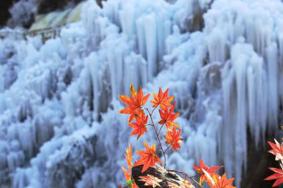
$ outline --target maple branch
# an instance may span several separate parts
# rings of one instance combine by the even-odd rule
[[[153,128],[153,125],[151,124],[146,124],[146,126],[152,126]]]
[[[151,113],[147,107],[146,110],[148,113],[153,126],[156,137],[160,146],[162,151],[162,155],[164,156],[164,168],[166,168],[166,154],[162,146],[162,144],[160,140],[159,134],[158,133],[154,122],[152,116],[152,114],[156,108],[153,109]]]
[[[171,146],[167,146],[166,150],[165,148],[165,153],[167,153],[167,152],[170,147]]]
[[[160,136],[161,131],[164,126],[165,125],[161,125],[161,126],[158,133]]]
[[[154,107],[151,113],[152,115],[153,113],[156,109],[158,107]]]

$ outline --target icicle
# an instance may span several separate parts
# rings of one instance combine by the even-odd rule
[[[132,3],[126,3],[123,8],[124,9],[120,11],[120,15],[121,25],[123,33],[125,33],[129,39],[132,39],[136,32],[135,29],[135,17],[136,19],[135,13],[136,9],[135,11],[134,5],[135,7],[136,5]]]
[[[125,59],[125,56],[128,51],[127,46],[123,45],[123,43],[121,44],[120,45],[118,40],[116,44],[120,46],[112,51],[108,51],[107,54],[107,58],[108,56],[110,74],[112,93],[113,98],[118,98],[119,94],[124,91],[128,91],[126,90],[124,90],[125,85],[123,85],[124,79],[124,69],[126,68],[124,63]],[[109,45],[111,44],[110,42]]]
[[[138,63],[139,69],[137,70],[139,70],[141,85],[144,86],[148,83],[147,67],[148,67],[147,63],[142,56],[136,56],[136,60]]]
[[[278,37],[278,48],[279,60],[278,58],[279,63],[278,67],[279,67],[278,71],[279,77],[278,87],[279,91],[280,103],[282,106],[283,102],[283,34],[280,33]]]
[[[225,33],[223,34],[222,30],[218,29],[213,30],[209,39],[208,40],[208,48],[209,58],[210,62],[218,61],[221,62],[225,62],[227,57],[227,51],[226,44],[227,38],[225,35]]]
[[[23,152],[19,151],[17,152],[12,152],[7,155],[7,159],[8,167],[9,171],[12,172],[19,166],[23,164],[24,160],[24,156]]]
[[[89,67],[88,69],[91,76],[92,81],[93,91],[94,96],[93,97],[94,111],[97,115],[98,114],[100,105],[101,103],[100,98],[102,94],[101,91],[102,88],[101,83],[99,78],[102,78],[103,71],[104,70],[100,67],[101,63],[95,53],[92,53],[88,58],[86,61],[87,61],[87,66]],[[98,118],[97,116],[94,118]]]
[[[140,72],[139,67],[139,63],[137,57],[136,58],[135,54],[131,54],[131,55],[125,58],[124,77],[124,83],[123,85],[125,86],[124,91],[129,91],[129,85],[132,84],[136,87],[136,88],[141,86],[140,83],[140,78],[139,76]],[[128,92],[127,92],[128,94],[130,93]]]
[[[222,133],[223,141],[221,149],[222,151],[221,153],[223,157],[224,161],[225,172],[226,172],[228,176],[232,177],[233,167],[233,152],[230,150],[234,150],[235,142],[235,140],[226,135],[232,132],[235,132],[235,119],[233,115],[235,112],[236,100],[234,100],[236,91],[235,90],[234,73],[230,68],[231,65],[229,61],[225,66],[223,70],[222,82],[223,90],[223,119],[224,117]]]
[[[148,70],[148,77],[151,81],[156,74],[157,72],[157,63],[158,65],[157,58],[157,25],[155,17],[156,17],[154,13],[153,13],[146,16],[145,16],[144,20],[144,24],[148,26],[145,27],[145,32],[146,48],[147,52]]]
[[[268,96],[268,112],[267,110],[268,118],[268,122],[271,127],[276,128],[278,124],[278,115],[279,111],[278,102],[278,82],[279,78],[278,73],[278,58],[277,60],[278,54],[277,47],[275,43],[274,43],[267,47],[266,52],[266,58],[267,64],[266,66],[267,70]]]
[[[146,47],[145,33],[144,22],[144,17],[141,17],[136,20],[137,34],[138,50],[141,55],[145,58],[147,56]]]
[[[2,93],[4,91],[5,87],[5,81],[4,72],[5,70],[3,65],[0,65],[0,76],[1,74],[0,79],[0,92]]]
[[[13,178],[13,181],[12,188],[23,188],[27,186],[28,186],[29,182],[29,177],[27,173],[26,175],[26,171],[22,169],[18,169],[16,170],[16,174]]]
[[[99,19],[100,9],[96,3],[96,2],[89,0],[84,5],[82,9],[82,21],[87,32],[89,33],[88,38],[90,42],[94,49],[97,49],[99,46],[99,44],[102,39],[103,33],[102,34],[102,29],[104,26],[105,22],[101,19]]]

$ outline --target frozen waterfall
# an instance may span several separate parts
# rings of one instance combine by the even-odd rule
[[[129,85],[141,86],[148,92],[157,92],[159,87],[170,88],[171,95],[176,96],[177,107],[182,115],[178,120],[183,129],[184,143],[179,153],[174,153],[169,159],[169,166],[186,172],[193,176],[192,164],[202,158],[208,165],[223,164],[228,175],[236,178],[237,187],[240,187],[241,179],[245,174],[247,166],[248,138],[249,132],[258,147],[263,147],[267,133],[271,134],[278,129],[283,100],[283,2],[279,0],[179,0],[168,2],[161,0],[110,0],[103,2],[103,8],[99,7],[94,0],[89,0],[83,3],[81,13],[81,21],[67,25],[62,29],[59,37],[42,42],[39,37],[17,38],[10,36],[0,40],[0,187],[27,188],[55,188],[116,187],[124,181],[120,167],[123,163],[124,151],[130,139],[125,116],[118,115],[118,110],[122,107],[118,100],[118,95],[129,93]],[[145,138],[154,141],[154,137],[149,135]]]

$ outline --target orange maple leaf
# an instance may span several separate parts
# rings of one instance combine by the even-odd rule
[[[124,114],[128,114],[130,115],[129,120],[129,122],[133,120],[136,115],[137,114],[142,111],[141,107],[146,103],[150,95],[151,94],[148,94],[144,96],[143,92],[141,88],[140,87],[137,93],[133,85],[131,83],[130,89],[131,97],[130,97],[123,95],[120,96],[120,100],[127,105],[126,106],[124,109],[120,110],[120,113]]]
[[[133,164],[132,159],[133,161],[132,152],[132,147],[130,144],[126,150],[125,156],[128,167],[128,168],[132,168],[133,166]]]
[[[132,153],[132,147],[133,146],[129,145],[126,150],[125,154],[125,158],[127,163],[128,168],[127,169],[124,167],[122,167],[122,170],[124,174],[126,181],[132,180],[131,179],[131,172],[133,165],[132,158],[133,160]]]
[[[157,156],[156,151],[156,146],[154,145],[150,146],[146,143],[144,143],[145,149],[145,151],[139,150],[141,151],[137,151],[137,153],[140,157],[140,158],[137,162],[136,160],[135,166],[143,165],[142,172],[142,173],[146,171],[148,168],[153,167],[156,163],[160,162],[160,158]]]
[[[126,181],[132,180],[131,179],[131,169],[126,169],[126,168],[122,166],[122,170],[124,174]]]
[[[132,147],[130,144],[126,150],[125,156],[128,167],[129,168],[126,168],[122,166],[122,170],[123,172],[128,185],[130,186],[128,187],[134,188],[138,188],[138,187],[132,179],[132,169],[133,165],[132,158],[133,160],[132,153]]]
[[[160,108],[164,110],[171,106],[171,102],[173,101],[174,97],[172,96],[168,96],[169,92],[169,89],[166,89],[166,90],[164,93],[160,87],[159,90],[158,94],[153,94],[154,98],[151,102],[154,108],[158,107],[160,104]]]
[[[170,107],[164,110],[161,110],[160,108],[159,112],[161,119],[159,122],[159,124],[163,125],[165,124],[167,128],[174,126],[178,126],[177,123],[174,122],[175,120],[179,115],[179,113],[175,113],[174,110],[175,106],[173,105],[170,106]]]
[[[174,128],[168,130],[165,137],[166,139],[166,143],[170,145],[172,148],[172,149],[176,151],[176,150],[180,149],[182,141],[180,135],[181,137],[181,130],[175,127],[172,127]]]
[[[268,143],[271,148],[271,150],[269,150],[269,153],[273,154],[276,158],[274,159],[279,160],[283,160],[283,144],[281,144],[275,139],[274,138],[275,143],[268,141]]]
[[[211,187],[212,188],[236,188],[233,185],[234,178],[228,179],[227,180],[226,174],[223,175],[216,178],[212,178],[215,180],[215,184],[214,185],[210,185]]]
[[[161,184],[162,180],[149,174],[145,176],[140,176],[139,179],[140,177],[140,181],[144,182],[145,187],[146,186],[149,186],[153,188],[158,187],[160,187],[160,182]]]
[[[214,166],[210,167],[205,164],[203,160],[200,160],[199,165],[199,166],[194,165],[194,169],[196,170],[199,175],[200,173],[200,184],[201,184],[205,181],[210,181],[210,179],[208,179],[208,175],[211,176],[214,174],[215,174],[216,171],[220,169],[220,166]]]
[[[273,183],[272,187],[276,187],[282,184],[283,184],[283,170],[278,168],[270,168],[270,170],[273,170],[271,171],[276,172],[270,176],[269,175],[266,179],[265,177],[265,180],[275,180],[274,185]]]
[[[148,120],[148,116],[147,116],[143,113],[138,113],[138,115],[136,117],[136,121],[131,123],[129,123],[129,126],[133,128],[133,132],[132,130],[131,135],[137,135],[137,139],[138,138],[144,134],[147,130],[146,125]]]

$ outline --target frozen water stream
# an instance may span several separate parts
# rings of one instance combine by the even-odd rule
[[[283,3],[279,0],[216,0],[212,3],[208,0],[179,0],[171,4],[161,0],[108,0],[101,9],[92,0],[88,0],[82,7],[82,20],[64,28],[58,38],[49,40],[43,44],[39,38],[19,39],[15,40],[11,37],[0,39],[0,185],[16,188],[115,187],[124,181],[120,167],[123,162],[124,151],[130,139],[125,117],[117,113],[122,106],[117,99],[120,94],[127,94],[130,83],[142,86],[148,92],[157,91],[159,87],[170,88],[170,93],[176,97],[177,109],[183,114],[178,120],[184,131],[184,143],[179,153],[174,153],[169,159],[169,168],[177,168],[193,175],[192,164],[202,158],[208,164],[223,164],[229,176],[236,176],[237,188],[246,169],[247,157],[247,136],[249,130],[253,139],[261,148],[267,131],[271,133],[278,128],[280,109],[283,101],[283,33]],[[154,137],[148,134],[147,139],[154,141]]]

